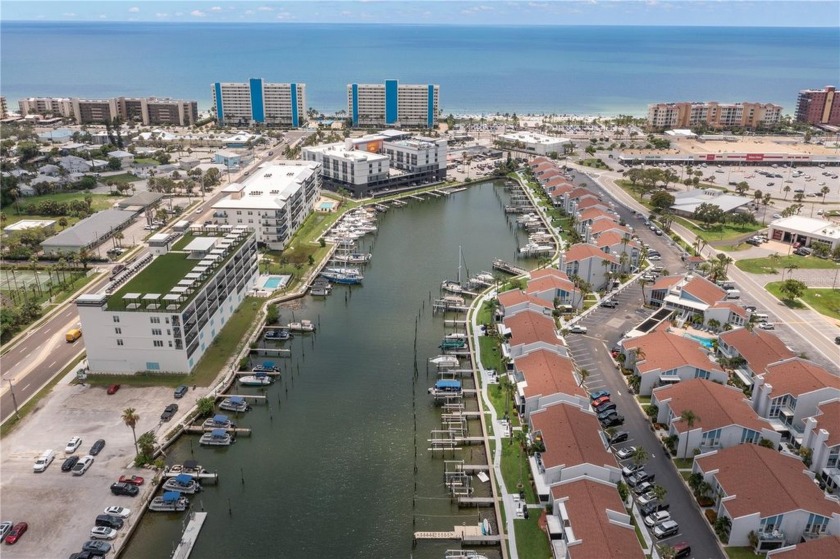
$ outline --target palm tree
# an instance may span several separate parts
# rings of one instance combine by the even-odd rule
[[[791,190],[791,188],[789,185],[785,185],[783,189],[785,195],[784,198],[786,201],[787,196]]]
[[[135,429],[137,422],[141,417],[135,412],[137,411],[133,408],[130,407],[123,410],[121,418],[126,426],[130,427],[133,435],[136,453],[139,454],[139,449]]]
[[[793,271],[799,267],[796,263],[792,263],[785,268],[789,274],[789,279],[793,279],[792,278]],[[784,278],[784,273],[783,275],[783,280]]]
[[[636,449],[632,455],[632,460],[634,465],[639,465],[645,463],[649,458],[649,452],[643,447],[641,446]]]
[[[583,386],[590,373],[589,372],[586,368],[583,368],[579,370],[579,376],[581,380],[579,386]]]
[[[654,496],[659,502],[663,502],[667,494],[667,489],[662,486],[658,484],[654,484],[652,491]]]
[[[680,415],[680,419],[686,423],[688,430],[685,435],[686,437],[686,454],[688,449],[688,444],[689,432],[693,427],[696,421],[700,421],[700,417],[695,414],[691,409],[687,409],[682,411]]]

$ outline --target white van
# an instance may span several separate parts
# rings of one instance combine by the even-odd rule
[[[769,320],[769,315],[765,313],[752,313],[751,318],[751,320],[753,320],[757,322],[764,322]]]
[[[741,292],[737,289],[731,289],[727,291],[726,299],[739,299],[741,295]]]
[[[36,461],[33,468],[36,473],[44,472],[54,459],[55,458],[55,454],[53,450],[46,450]]]

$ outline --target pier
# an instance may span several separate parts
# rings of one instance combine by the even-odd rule
[[[465,544],[472,545],[499,545],[503,539],[498,535],[484,535],[480,526],[455,526],[452,531],[438,531],[414,532],[414,540],[458,540]]]
[[[172,559],[188,559],[197,540],[198,535],[206,519],[208,513],[204,512],[194,512],[190,514],[190,519],[186,527],[179,543],[172,556]]]
[[[266,396],[264,395],[245,394],[241,395],[235,394],[217,394],[215,399],[223,399],[235,397],[241,398],[246,400],[251,399],[266,402]]]
[[[253,375],[259,373],[267,376],[276,377],[280,376],[281,373],[278,371],[262,371],[256,370],[258,371],[237,371],[233,374],[240,376]]]
[[[218,482],[218,473],[214,472],[203,471],[199,473],[186,473],[191,477],[198,480],[203,484],[210,485]],[[165,470],[162,475],[162,478],[173,478],[184,473],[179,471],[175,472]]]
[[[496,499],[492,497],[472,497],[462,496],[457,498],[458,507],[493,507],[496,503]]]
[[[506,273],[513,275],[522,275],[528,272],[524,269],[516,266],[500,259],[495,259],[493,262],[493,268]]]
[[[226,428],[220,427],[205,427],[202,425],[192,425],[184,427],[184,432],[194,434],[201,434],[219,429],[223,429],[227,432],[233,434],[247,436],[251,436],[252,432],[251,428],[246,428],[230,427]]]

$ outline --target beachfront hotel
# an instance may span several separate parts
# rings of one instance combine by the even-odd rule
[[[161,233],[150,238],[151,254],[115,277],[106,292],[80,295],[75,302],[85,336],[88,365],[92,373],[133,373],[141,371],[182,374],[191,372],[251,289],[255,286],[258,273],[256,236],[253,229],[245,227],[227,227],[216,230],[197,230],[179,239],[177,234]]]
[[[756,128],[764,126],[771,126],[779,122],[782,110],[781,106],[769,103],[759,103],[747,102],[730,104],[714,102],[702,103],[694,102],[660,103],[648,105],[647,125],[654,129],[675,128],[686,128],[691,126],[704,124],[712,128],[727,128],[731,127],[748,128]]]
[[[796,118],[797,121],[819,126],[820,125],[840,126],[840,95],[838,95],[834,86],[827,86],[823,89],[819,90],[804,90],[800,91],[797,99]]]
[[[114,118],[142,123],[144,125],[160,125],[193,126],[198,119],[197,101],[153,97],[141,98],[118,97],[109,99],[96,99],[33,97],[18,101],[21,116],[36,115],[72,118],[79,124],[110,123]]]
[[[212,94],[215,114],[220,126],[236,126],[262,124],[273,126],[282,126],[299,127],[305,120],[306,112],[305,84],[297,83],[269,83],[260,78],[252,78],[246,83],[223,83],[217,82],[212,85]]]
[[[381,84],[347,84],[348,113],[351,117],[353,126],[396,126],[433,128],[437,125],[439,108],[439,85],[429,84],[399,84],[398,80],[391,79]]]
[[[442,139],[417,136],[398,130],[386,130],[358,138],[348,138],[341,142],[303,148],[301,157],[305,160],[320,163],[322,167],[321,173],[324,188],[335,191],[345,189],[355,197],[367,196],[375,192],[397,188],[418,186],[446,180],[447,141]]]
[[[529,154],[544,156],[552,154],[564,155],[564,146],[573,144],[571,140],[565,138],[552,136],[531,132],[511,132],[499,135],[496,140],[496,145],[506,150],[519,151]]]
[[[232,183],[223,189],[227,196],[213,205],[215,219],[225,226],[254,228],[257,242],[273,250],[282,250],[313,209],[321,191],[321,177],[320,166],[317,162],[295,161],[280,161],[259,166],[244,183]]]

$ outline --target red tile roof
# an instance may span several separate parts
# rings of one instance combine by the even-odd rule
[[[587,208],[579,212],[578,221],[582,222],[583,221],[594,220],[597,218],[605,218],[618,224],[618,218],[612,214],[608,212],[598,208]]]
[[[765,368],[766,372],[763,376],[766,383],[772,385],[772,398],[786,394],[790,394],[797,397],[823,388],[830,387],[840,390],[840,378],[830,373],[825,369],[816,364],[797,357],[769,365]]]
[[[530,272],[530,277],[532,280],[541,278],[546,277],[552,277],[557,278],[561,280],[568,280],[569,278],[565,272],[557,268],[545,267],[547,268],[541,268]]]
[[[753,444],[742,444],[718,451],[714,454],[696,456],[695,461],[704,473],[718,470],[715,476],[726,495],[732,497],[723,503],[733,519],[756,513],[762,518],[799,510],[807,511],[831,518],[833,514],[840,514],[840,503],[825,498],[823,493],[804,472],[806,468],[801,459]]]
[[[568,185],[573,186],[568,180],[562,176],[552,176],[549,180],[545,182],[545,186],[547,187],[564,185]]]
[[[690,429],[685,422],[679,419],[683,411],[690,410],[697,416],[692,429],[700,428],[705,431],[736,425],[760,432],[764,428],[770,428],[769,423],[759,418],[742,391],[732,387],[697,378],[683,381],[677,384],[656,388],[653,392],[659,401],[670,399],[669,406],[675,418],[673,425],[678,432],[686,432]]]
[[[828,447],[840,445],[840,400],[833,400],[828,402],[823,403],[818,406],[819,412],[813,417],[817,422],[817,429],[824,429],[830,434],[826,442]]]
[[[552,303],[540,298],[532,296],[520,290],[512,290],[498,294],[498,299],[500,304],[505,307],[509,307],[524,303],[528,303],[551,310],[555,309],[554,308]]]
[[[802,543],[798,543],[794,547],[772,553],[771,559],[812,559],[835,558],[840,557],[840,536],[836,535],[828,535]]]
[[[722,301],[714,304],[711,308],[716,309],[728,309],[729,311],[738,315],[745,319],[747,318],[746,309],[739,305],[731,302]]]
[[[752,370],[757,373],[762,373],[769,364],[796,356],[775,334],[759,329],[749,330],[745,328],[739,328],[721,334],[720,339],[725,344],[734,348],[747,362]]]
[[[549,193],[552,198],[557,198],[567,193],[572,191],[575,187],[571,185],[566,184],[562,184],[553,188]]]
[[[555,353],[542,349],[514,359],[515,368],[522,373],[527,384],[523,391],[526,398],[537,396],[547,396],[553,394],[560,393],[587,398],[587,392],[578,385],[573,373],[573,365],[571,360]]]
[[[608,231],[613,230],[620,231],[626,234],[629,239],[630,233],[628,228],[615,222],[603,219],[594,222],[591,227],[591,232],[596,235]]]
[[[640,348],[644,355],[641,360],[636,362],[636,368],[641,374],[656,370],[664,372],[688,365],[712,372],[724,372],[717,364],[709,360],[706,353],[700,349],[700,345],[689,339],[659,330],[651,333],[624,341],[623,346],[628,349]]]
[[[596,239],[596,244],[600,249],[606,246],[611,247],[615,245],[620,245],[625,236],[615,231],[609,230],[599,235]]]
[[[538,174],[547,170],[558,170],[556,165],[552,162],[548,161],[546,162],[542,162],[536,166],[532,167],[534,174]]]
[[[581,197],[577,204],[577,209],[585,209],[593,207],[597,207],[601,208],[605,207],[602,202],[593,196],[588,196],[586,197]]]
[[[605,445],[601,436],[601,428],[595,415],[570,404],[557,403],[531,413],[530,417],[532,432],[541,431],[546,450],[542,454],[542,461],[546,468],[561,466],[568,467],[584,464],[591,464],[595,466],[616,466],[615,457],[605,449]]]
[[[590,258],[596,258],[604,260],[608,260],[611,262],[618,263],[618,259],[613,255],[605,253],[596,246],[592,244],[584,243],[580,243],[571,246],[565,253],[566,263],[581,261]]]
[[[580,198],[584,196],[590,196],[595,197],[595,195],[589,190],[585,188],[579,187],[569,193],[569,199],[575,199]]]
[[[511,317],[505,317],[503,321],[504,325],[511,330],[510,346],[515,346],[534,343],[541,341],[555,345],[562,345],[562,341],[557,335],[553,318],[546,316],[541,313],[529,310],[518,313]]]
[[[726,298],[726,291],[711,282],[700,276],[695,276],[682,287],[683,291],[688,293],[706,304],[711,305]]]
[[[569,293],[574,293],[580,291],[575,287],[574,283],[567,279],[563,279],[553,276],[542,276],[535,279],[530,280],[527,285],[526,292],[530,294],[539,293],[551,290],[558,290],[565,291]]]
[[[682,280],[682,276],[676,275],[678,276],[665,276],[658,278],[656,282],[649,288],[652,290],[666,290],[671,288],[677,284]]]
[[[642,559],[644,555],[632,526],[622,526],[611,521],[606,511],[627,514],[614,485],[583,478],[570,482],[556,485],[551,488],[554,499],[562,502],[567,512],[570,527],[578,543],[573,543],[567,547],[570,559]]]
[[[553,161],[549,158],[544,156],[538,156],[533,159],[528,165],[532,168],[534,168],[544,163],[549,162],[549,163]]]

